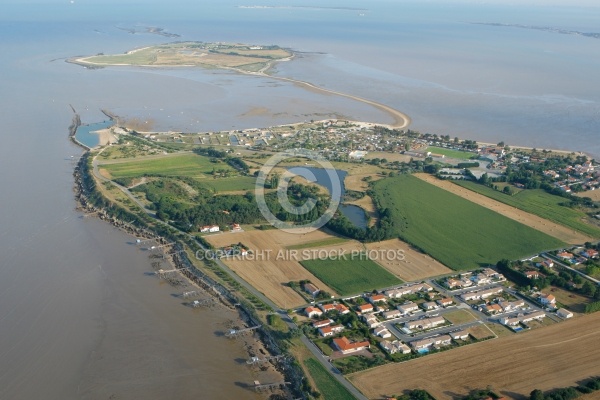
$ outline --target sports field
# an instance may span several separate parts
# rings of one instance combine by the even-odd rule
[[[474,182],[464,181],[457,181],[456,184],[480,194],[519,209],[571,228],[590,236],[594,238],[600,238],[600,228],[587,224],[583,221],[587,216],[584,212],[571,208],[559,205],[569,200],[564,198],[550,194],[540,189],[523,190],[511,196],[498,191],[486,186]]]
[[[410,175],[403,175],[381,180],[374,184],[374,190],[383,208],[389,209],[394,217],[395,231],[405,241],[421,249],[450,268],[457,270],[477,268],[489,264],[493,264],[502,259],[519,259],[542,251],[564,247],[564,242],[522,224],[430,184]]]
[[[549,390],[553,388],[570,386],[589,377],[600,375],[600,348],[599,344],[600,340],[600,313],[595,313],[531,331],[458,348],[402,363],[386,365],[350,375],[349,380],[370,399],[378,399],[387,394],[398,394],[407,389],[424,388],[439,400],[448,400],[467,395],[470,390],[491,386],[500,394],[510,399],[526,399],[533,389]]]
[[[463,151],[444,148],[430,146],[426,148],[426,152],[431,152],[432,154],[436,154],[443,155],[450,158],[468,160],[477,156],[477,154],[475,153]]]
[[[345,259],[318,259],[303,261],[301,263],[305,268],[324,282],[330,287],[342,295],[349,295],[402,283],[402,281],[383,268],[373,261],[365,258],[353,258],[347,255]]]

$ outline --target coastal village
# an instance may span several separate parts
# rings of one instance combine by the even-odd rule
[[[390,269],[399,279],[386,278],[367,291],[350,290],[350,296],[336,284],[336,278],[324,276],[304,262],[287,262],[295,272],[281,277],[290,281],[284,285],[270,283],[265,274],[281,274],[282,262],[261,262],[261,253],[278,249],[275,232],[246,222],[232,209],[224,209],[221,217],[199,221],[223,221],[216,223],[200,223],[187,229],[214,258],[214,271],[224,268],[249,291],[244,295],[274,311],[287,304],[285,309],[261,321],[261,312],[250,322],[231,331],[230,337],[283,330],[287,335],[307,337],[311,344],[308,348],[320,362],[344,375],[374,371],[373,367],[398,365],[434,354],[507,336],[542,331],[580,317],[593,308],[600,276],[600,262],[597,243],[577,240],[573,244],[538,253],[523,259],[507,260],[478,268],[437,267],[420,279],[406,273],[408,265]],[[598,164],[583,155],[544,150],[511,148],[501,143],[490,145],[353,121],[327,120],[258,129],[199,133],[165,132],[139,132],[123,126],[111,129],[112,143],[99,153],[100,166],[113,173],[111,160],[151,157],[178,157],[177,147],[202,147],[219,150],[199,153],[233,160],[234,171],[227,171],[222,162],[217,175],[211,174],[217,182],[250,172],[271,152],[301,148],[318,152],[324,159],[350,166],[368,166],[379,171],[379,177],[370,172],[365,176],[375,179],[400,171],[404,173],[426,172],[441,179],[465,180],[505,195],[509,183],[511,195],[527,190],[533,183],[571,196],[576,191],[582,198],[596,191],[600,177]],[[110,181],[139,202],[150,205],[144,197],[132,195],[140,181],[143,187],[156,178],[146,175],[141,181],[116,179]],[[293,246],[318,248],[326,243],[347,242],[328,233],[316,241],[301,242],[295,238],[279,250],[288,253]],[[286,383],[256,381],[253,386],[258,390],[280,390]],[[393,263],[378,262],[369,267],[370,274],[378,275],[380,267],[390,268]],[[353,268],[354,262],[340,259],[334,268]],[[188,192],[202,189],[189,181],[181,181]],[[522,167],[535,172],[524,180],[518,175]],[[275,357],[273,364],[283,353],[279,350],[265,358]],[[190,303],[195,307],[203,307],[204,301]],[[352,240],[340,248],[352,248]],[[336,380],[349,385],[340,375]],[[244,164],[247,172],[238,168]]]

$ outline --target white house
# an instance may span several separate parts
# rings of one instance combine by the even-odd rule
[[[383,326],[381,326],[374,329],[374,334],[377,336],[379,336],[385,339],[391,337],[391,334],[389,330]]]
[[[559,317],[566,319],[571,318],[573,317],[573,313],[563,308],[559,308],[556,312]]]

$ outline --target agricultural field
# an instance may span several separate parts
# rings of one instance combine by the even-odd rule
[[[564,247],[564,242],[543,233],[437,187],[411,175],[403,175],[377,181],[373,187],[382,207],[389,209],[394,217],[395,230],[401,239],[419,248],[448,267],[457,270],[471,269],[495,263],[502,259],[519,259],[542,251]]]
[[[307,368],[319,391],[323,399],[348,400],[353,400],[354,396],[334,378],[327,371],[315,358],[309,358],[304,361],[304,364]]]
[[[202,156],[190,153],[182,153],[162,156],[151,156],[146,158],[133,160],[121,160],[108,162],[100,161],[99,165],[110,173],[111,179],[122,178],[133,178],[148,175],[183,177],[190,177],[198,179],[207,179],[211,178],[209,175],[213,169],[222,169],[232,171],[234,170],[224,162],[214,163],[207,157]]]
[[[414,281],[436,276],[453,273],[453,271],[431,257],[415,249],[406,243],[398,239],[392,239],[387,241],[368,243],[366,245],[367,249],[375,254],[380,255],[377,259],[378,263],[390,272],[405,281]],[[401,251],[402,257],[388,257],[388,251],[394,252]]]
[[[340,237],[331,237],[321,240],[287,246],[286,249],[291,250],[296,250],[334,245],[344,243],[350,240]]]
[[[424,151],[428,152],[432,152],[430,153],[435,154],[443,155],[449,158],[468,160],[477,157],[477,154],[475,153],[463,151],[444,148],[438,147],[430,146]]]
[[[335,237],[321,231],[316,231],[305,233],[299,229],[296,234],[274,229],[269,230],[254,230],[247,232],[223,233],[204,236],[214,247],[218,248],[241,242],[253,252],[255,257],[249,257],[245,259],[233,259],[223,258],[222,261],[242,278],[283,308],[289,308],[298,306],[307,303],[302,297],[286,284],[291,281],[309,280],[321,289],[336,295],[336,292],[300,265],[300,261],[310,258],[304,252],[311,252],[313,249],[289,250],[287,247],[328,240]],[[360,247],[360,243],[353,241],[349,241],[326,247],[317,248],[320,251],[337,251],[337,249],[346,249],[347,253]],[[261,250],[264,256],[259,257]]]
[[[509,205],[480,194],[447,180],[441,180],[429,174],[420,173],[413,175],[420,179],[456,195],[489,209],[499,213],[508,218],[512,219],[537,230],[545,233],[567,243],[574,244],[581,244],[592,239],[586,235],[573,229]]]
[[[503,193],[492,188],[472,182],[466,181],[457,181],[456,184],[495,200],[541,217],[576,230],[593,238],[600,238],[600,228],[593,226],[582,221],[588,217],[584,212],[560,205],[568,200],[564,198],[550,194],[540,189],[535,189],[523,190],[511,196]]]
[[[402,281],[380,266],[372,260],[355,258],[353,260],[350,255],[346,255],[346,259],[318,259],[303,261],[301,263],[305,268],[341,295],[349,295],[402,283]]]
[[[549,390],[553,388],[570,386],[589,377],[600,375],[600,348],[597,344],[600,340],[600,313],[595,313],[517,335],[508,336],[427,356],[403,363],[386,365],[350,375],[350,381],[369,398],[376,399],[385,394],[397,394],[406,389],[424,388],[438,400],[449,400],[461,395],[466,395],[471,390],[491,385],[498,393],[511,399],[524,399],[534,389]]]

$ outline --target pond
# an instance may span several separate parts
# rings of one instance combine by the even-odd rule
[[[330,171],[334,172],[333,176],[337,176],[337,184],[339,184],[341,189],[339,197],[333,200],[339,200],[343,198],[345,193],[345,189],[344,180],[348,173],[342,170],[329,170],[321,168],[311,167],[292,167],[287,169],[293,173],[299,175],[312,182],[314,182],[326,188],[331,195],[334,196],[333,184],[334,184],[330,178]],[[338,209],[356,226],[363,229],[367,227],[367,219],[364,210],[360,207],[353,205],[340,204]]]

